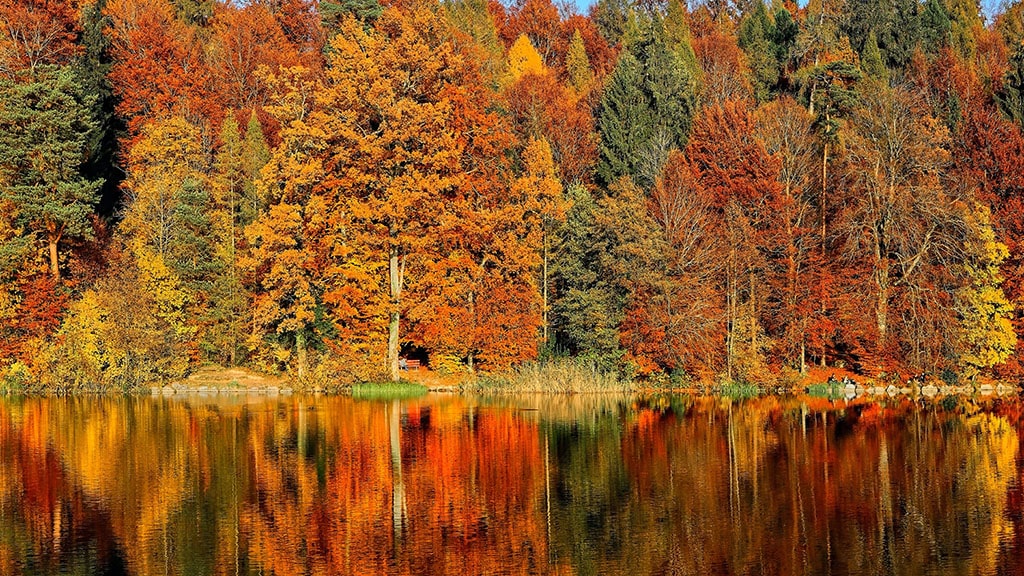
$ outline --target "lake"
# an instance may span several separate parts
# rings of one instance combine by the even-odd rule
[[[1024,500],[1020,438],[1024,429],[1020,400],[992,398],[841,400],[791,396],[738,399],[692,396],[655,397],[555,396],[489,399],[448,394],[398,401],[359,401],[348,397],[241,396],[0,399],[0,574],[264,574],[815,574],[1024,574]]]

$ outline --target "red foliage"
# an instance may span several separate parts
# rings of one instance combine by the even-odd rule
[[[252,4],[240,9],[230,5],[218,5],[213,22],[214,35],[212,40],[209,60],[214,88],[226,106],[233,109],[246,111],[264,107],[269,96],[267,86],[258,78],[257,71],[262,65],[273,71],[281,67],[299,64],[299,54],[282,29],[279,21],[262,5]]]
[[[23,357],[27,353],[26,346],[30,340],[44,338],[53,334],[59,327],[70,299],[68,294],[50,274],[37,273],[20,280],[18,286],[20,298],[12,321],[0,330],[0,359],[15,358],[24,361],[30,359]]]
[[[597,156],[597,137],[594,127],[594,117],[585,100],[576,98],[550,74],[539,75],[528,74],[512,85],[506,92],[511,120],[516,132],[523,141],[542,136],[549,141],[562,180],[568,183],[577,182],[590,183]]]
[[[21,70],[32,70],[39,66],[48,64],[65,65],[82,50],[75,42],[80,29],[77,4],[68,0],[0,0],[0,72],[12,73]]]
[[[210,74],[194,29],[175,19],[173,8],[167,0],[114,0],[105,8],[111,19],[111,54],[115,62],[108,77],[119,100],[117,111],[127,124],[130,139],[135,138],[145,123],[157,117],[179,113],[199,125],[220,116],[220,100],[211,89]]]

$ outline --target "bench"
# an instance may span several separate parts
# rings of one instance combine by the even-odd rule
[[[416,359],[406,359],[406,370],[419,370],[421,366],[420,360]]]

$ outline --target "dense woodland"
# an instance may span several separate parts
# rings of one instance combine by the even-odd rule
[[[251,0],[0,0],[0,373],[9,386],[40,382],[72,388],[122,388],[175,379],[204,364],[239,365],[288,374],[299,381],[345,382],[399,376],[399,356],[414,356],[445,372],[497,372],[526,361],[570,355],[623,375],[717,382],[770,382],[822,365],[868,375],[917,373],[1020,376],[1017,336],[1024,328],[1024,3],[1012,4],[988,22],[973,0],[816,0],[801,8],[789,1],[717,0],[686,6],[678,0],[601,0],[584,15],[549,0],[442,0]]]

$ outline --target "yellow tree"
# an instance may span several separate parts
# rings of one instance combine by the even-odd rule
[[[514,80],[517,80],[527,74],[542,74],[545,69],[542,58],[525,34],[521,34],[510,48],[508,54],[508,62],[509,70]]]
[[[960,362],[966,373],[973,376],[979,372],[1006,361],[1015,351],[1017,340],[1011,320],[1014,314],[1014,308],[1001,289],[1002,279],[999,268],[1009,255],[1006,245],[998,241],[991,225],[988,207],[979,204],[965,216],[969,233],[967,247],[968,259],[963,266],[967,284],[956,291],[957,306],[961,322],[961,339]]]
[[[197,254],[188,247],[194,246],[193,242],[183,242],[182,208],[200,209],[204,206],[186,206],[191,192],[205,186],[205,159],[199,129],[183,118],[175,116],[147,124],[128,158],[128,178],[123,185],[129,204],[120,229],[125,236],[129,251],[136,260],[140,274],[140,280],[155,300],[159,316],[170,324],[180,338],[189,335],[185,311],[189,296],[175,265],[190,262],[195,270],[200,263],[194,258]]]
[[[246,271],[248,283],[253,288],[253,313],[254,329],[250,346],[255,350],[263,346],[264,335],[271,335],[275,342],[286,347],[276,349],[277,361],[289,363],[293,360],[300,380],[306,376],[308,344],[318,340],[317,313],[322,293],[323,253],[317,249],[324,225],[324,205],[322,197],[315,192],[322,179],[326,143],[321,130],[311,127],[309,120],[313,95],[321,85],[306,68],[294,67],[267,78],[273,90],[275,104],[267,109],[282,125],[280,145],[275,148],[257,183],[258,195],[268,199],[271,206],[244,229],[249,251],[239,257],[239,266]]]

